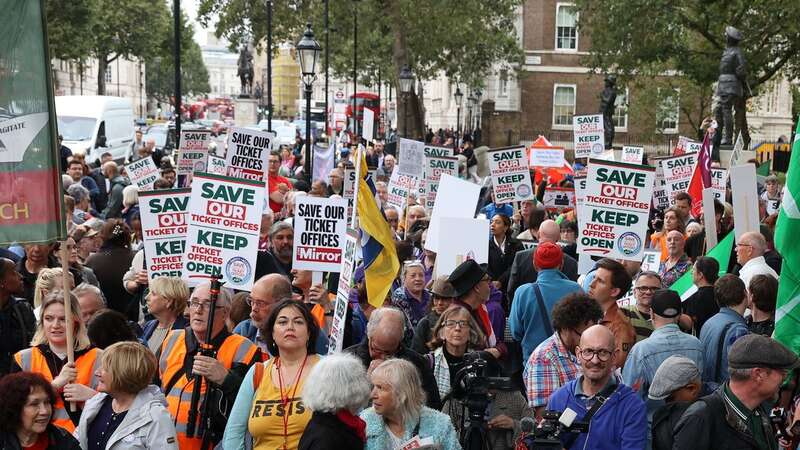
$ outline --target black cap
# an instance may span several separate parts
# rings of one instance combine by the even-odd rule
[[[800,364],[800,360],[797,355],[782,344],[771,338],[756,334],[749,334],[740,338],[730,347],[728,359],[730,368],[735,369],[747,369],[757,367],[762,367],[783,370],[789,370],[797,368]]]
[[[453,287],[454,288],[456,297],[461,297],[481,281],[486,274],[486,271],[475,260],[467,260],[459,265],[449,276],[449,280]]]
[[[653,295],[651,306],[652,312],[661,317],[668,318],[674,318],[679,316],[681,312],[681,300],[679,295],[677,292],[667,289],[658,289]]]

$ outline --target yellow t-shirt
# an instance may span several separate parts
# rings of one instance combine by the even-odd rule
[[[286,450],[293,450],[298,448],[300,439],[312,415],[312,411],[305,407],[301,399],[304,381],[313,367],[319,360],[319,356],[310,354],[296,387],[290,384],[295,380],[283,380],[284,384],[283,391],[289,398],[285,409],[282,403],[280,388],[273,383],[272,374],[273,363],[276,359],[271,359],[267,364],[264,371],[264,376],[255,395],[248,422],[248,429],[254,440],[254,450],[268,450],[283,449],[285,444]],[[284,408],[288,413],[285,424],[286,429],[284,433]]]

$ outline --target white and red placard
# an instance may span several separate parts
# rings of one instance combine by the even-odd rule
[[[352,229],[348,229],[345,235],[344,248],[339,276],[339,283],[337,289],[333,316],[330,327],[328,352],[331,354],[342,350],[345,331],[345,322],[349,299],[349,293],[352,288],[352,283],[353,275],[356,265],[356,251],[358,239],[357,232]]]
[[[126,172],[131,182],[136,185],[139,190],[148,190],[152,189],[154,182],[160,177],[160,173],[153,160],[152,157],[148,156],[128,164],[125,167]]]
[[[207,172],[212,174],[223,175],[227,175],[227,168],[225,159],[213,155],[209,155],[207,165]]]
[[[231,177],[250,180],[256,180],[266,182],[267,178],[269,153],[272,149],[275,133],[238,127],[232,127],[229,131],[228,135],[226,159],[227,175]]]
[[[292,269],[325,272],[337,272],[341,270],[347,221],[348,204],[346,199],[340,198],[326,198],[307,196],[297,198],[294,220],[294,236]]]
[[[578,245],[578,252],[590,255],[636,261],[641,261],[643,257],[655,172],[652,167],[592,159],[588,167],[586,195],[582,206],[578,211],[579,228]]]
[[[725,198],[728,174],[728,170],[721,168],[710,168],[711,180],[711,187],[714,191],[715,200],[716,199],[722,202],[725,202]]]
[[[454,157],[441,157],[431,156],[426,158],[425,171],[425,187],[426,191],[424,205],[427,211],[431,211],[435,203],[439,185],[439,181],[442,175],[445,174],[455,177],[458,175],[458,159]]]
[[[489,166],[492,179],[492,185],[496,204],[500,204],[533,199],[534,195],[527,158],[524,146],[507,147],[488,151]],[[450,175],[457,175],[457,169],[456,173]]]
[[[670,205],[674,205],[675,201],[674,198],[677,193],[687,191],[690,183],[697,160],[697,152],[693,153],[688,153],[678,156],[667,157],[660,160],[664,178],[666,193]]]
[[[215,276],[220,276],[228,288],[249,291],[254,281],[265,186],[263,181],[259,181],[228,177],[199,172],[194,174],[189,207],[187,236],[183,261],[183,278],[191,286],[195,286]]]
[[[168,190],[147,191],[139,193],[139,202],[144,246],[145,264],[149,280],[161,276],[182,277],[183,260],[187,231],[187,216],[191,189],[172,189]]]
[[[211,134],[210,130],[182,130],[176,166],[176,173],[179,187],[188,187],[191,183],[192,174],[195,172],[206,172]]]
[[[596,115],[573,116],[574,152],[575,158],[592,157],[601,157],[605,150],[603,115],[600,114]]]
[[[413,193],[416,195],[417,186],[419,179],[415,176],[404,174],[400,172],[396,165],[391,175],[387,188],[388,193],[387,204],[395,208],[399,211],[403,210],[408,200],[409,195]]]
[[[644,147],[634,146],[623,146],[621,154],[621,162],[629,163],[634,164],[642,164],[643,159],[644,155]]]

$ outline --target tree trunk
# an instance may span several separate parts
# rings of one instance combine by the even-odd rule
[[[105,76],[107,68],[107,57],[104,53],[103,55],[98,55],[98,59],[97,88],[97,95],[106,95],[106,78]]]
[[[415,139],[421,139],[422,135],[421,126],[422,120],[419,99],[415,92],[416,82],[405,100],[397,82],[396,86],[398,94],[398,132],[402,135],[406,132],[408,138]],[[406,37],[398,0],[387,0],[385,4],[389,21],[393,30],[393,50],[392,58],[395,71],[395,81],[399,80],[399,73],[406,64],[410,67]]]

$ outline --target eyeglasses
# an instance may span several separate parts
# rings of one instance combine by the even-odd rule
[[[189,307],[198,310],[202,311],[203,310],[208,310],[210,307],[210,302],[203,302],[194,300],[189,302]],[[216,311],[224,307],[224,305],[217,304],[215,307]]]
[[[443,325],[447,328],[453,328],[458,327],[465,328],[469,325],[469,321],[465,320],[446,320]]]
[[[653,293],[659,289],[659,287],[641,286],[637,287],[635,287],[635,290],[639,292],[644,292]]]
[[[737,242],[736,247],[752,247],[752,245],[743,243],[738,243]]]
[[[270,302],[253,298],[252,296],[248,295],[246,298],[246,303],[253,308],[260,309],[258,310],[267,308],[270,304]]]
[[[270,163],[268,164],[279,164],[280,162],[280,160],[272,160],[271,158],[268,162]]]
[[[612,352],[608,350],[604,349],[597,350],[591,349],[581,349],[580,352],[581,357],[586,361],[590,361],[594,358],[595,354],[601,362],[606,362],[611,358]]]

